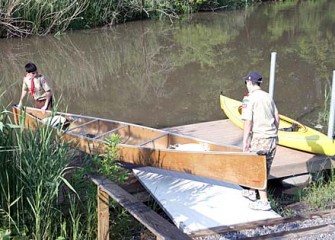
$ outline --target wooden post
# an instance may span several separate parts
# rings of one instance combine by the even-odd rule
[[[157,239],[164,240],[189,240],[191,239],[188,235],[184,233],[174,225],[167,220],[162,217],[147,206],[141,202],[135,199],[135,197],[116,184],[112,182],[105,177],[100,175],[95,175],[91,174],[90,176],[91,180],[98,186],[98,193],[106,197],[105,193],[106,194],[127,210],[131,215],[141,223],[150,231],[155,235]],[[101,207],[97,206],[99,211],[98,215],[100,219],[98,219],[99,228],[98,233],[98,239],[108,239],[108,235],[102,233],[104,226],[108,233],[108,217],[102,215]],[[107,202],[106,201],[102,201],[101,205]],[[106,218],[103,223],[102,217]],[[99,204],[101,200],[98,198]]]
[[[98,240],[109,240],[109,195],[98,186],[97,192],[98,208]]]
[[[275,74],[276,61],[276,57],[277,53],[276,52],[272,52],[271,55],[271,62],[270,71],[269,88],[269,93],[272,98],[274,98],[274,90]]]
[[[334,134],[334,130],[335,114],[335,80],[335,69],[333,72],[333,78],[331,90],[331,97],[330,108],[329,117],[328,130],[328,134],[327,134],[330,139],[333,139]]]

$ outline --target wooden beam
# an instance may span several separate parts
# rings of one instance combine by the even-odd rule
[[[122,125],[124,126],[121,126],[106,132],[104,132],[94,137],[93,139],[96,139],[101,138],[101,137],[106,135],[117,131],[123,128],[128,127],[127,125]]]
[[[124,190],[119,186],[117,184],[113,183],[105,177],[100,175],[90,175],[91,180],[102,190],[104,191],[118,203],[123,207],[136,219],[153,233],[158,239],[171,240],[181,240],[192,239],[180,230],[175,226],[148,207],[144,204],[135,199],[133,196]]]
[[[164,134],[158,136],[154,138],[148,140],[143,143],[142,143],[138,146],[143,146],[149,143],[150,142],[152,142],[158,139],[168,135],[168,133],[164,133]]]
[[[98,240],[109,240],[109,195],[98,186],[97,188],[98,212]]]
[[[95,119],[93,120],[92,120],[88,122],[78,125],[72,128],[66,130],[66,132],[70,132],[75,129],[80,128],[84,126],[88,125],[99,120]]]

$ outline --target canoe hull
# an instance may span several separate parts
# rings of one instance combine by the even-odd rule
[[[266,163],[265,157],[250,153],[243,153],[240,148],[229,146],[221,145],[164,131],[126,123],[120,122],[123,127],[115,127],[118,131],[114,131],[122,136],[131,129],[133,135],[127,135],[123,143],[118,144],[121,161],[137,165],[154,167],[196,175],[215,179],[257,189],[265,189],[267,184]],[[110,127],[106,127],[112,124],[111,120],[103,119],[98,119],[100,124],[86,129],[85,135],[81,135],[85,126],[89,126],[89,120],[82,124],[75,127],[69,126],[70,130],[64,131],[56,130],[64,136],[65,141],[70,141],[76,147],[84,152],[102,154],[105,150],[105,138],[91,139],[102,132],[94,132],[97,128],[106,132],[110,131]],[[13,106],[13,112],[17,123],[24,121],[24,127],[34,129],[43,124],[40,120],[49,117],[51,113],[43,114],[38,109],[30,108],[26,108],[25,117],[20,117],[20,110]],[[172,143],[176,145],[175,143],[193,146],[205,146],[208,150],[182,150],[166,148]],[[57,113],[58,116],[81,118],[85,119],[85,116],[62,113]],[[86,134],[89,128],[90,134]],[[143,138],[145,133],[146,139]],[[88,119],[96,119],[91,117]]]
[[[280,115],[280,122],[279,129],[283,129],[278,131],[279,145],[287,147],[312,153],[325,155],[330,156],[335,156],[335,142],[322,133],[304,125],[292,119],[282,115]],[[221,94],[220,99],[221,108],[230,120],[236,125],[241,128],[243,128],[243,122],[241,118],[241,102],[222,95]],[[297,127],[296,131],[290,128],[294,123]]]

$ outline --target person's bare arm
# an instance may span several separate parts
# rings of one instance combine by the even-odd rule
[[[17,106],[22,107],[22,104],[23,100],[25,97],[27,93],[27,90],[22,90],[21,96],[19,101],[19,105]]]
[[[250,141],[250,134],[252,127],[252,122],[250,120],[246,120],[244,121],[243,136],[243,152],[245,152],[249,151]]]
[[[44,106],[41,108],[42,110],[44,114],[46,109],[47,109],[51,99],[52,95],[51,91],[52,90],[46,92],[46,100]]]
[[[280,119],[279,114],[277,110],[275,113],[275,124],[278,130],[279,126]]]

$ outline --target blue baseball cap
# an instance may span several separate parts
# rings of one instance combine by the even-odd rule
[[[249,80],[250,80],[257,83],[261,83],[262,81],[262,75],[259,73],[254,71],[250,71],[252,72],[249,72],[247,76],[243,77],[243,79],[244,81]]]

